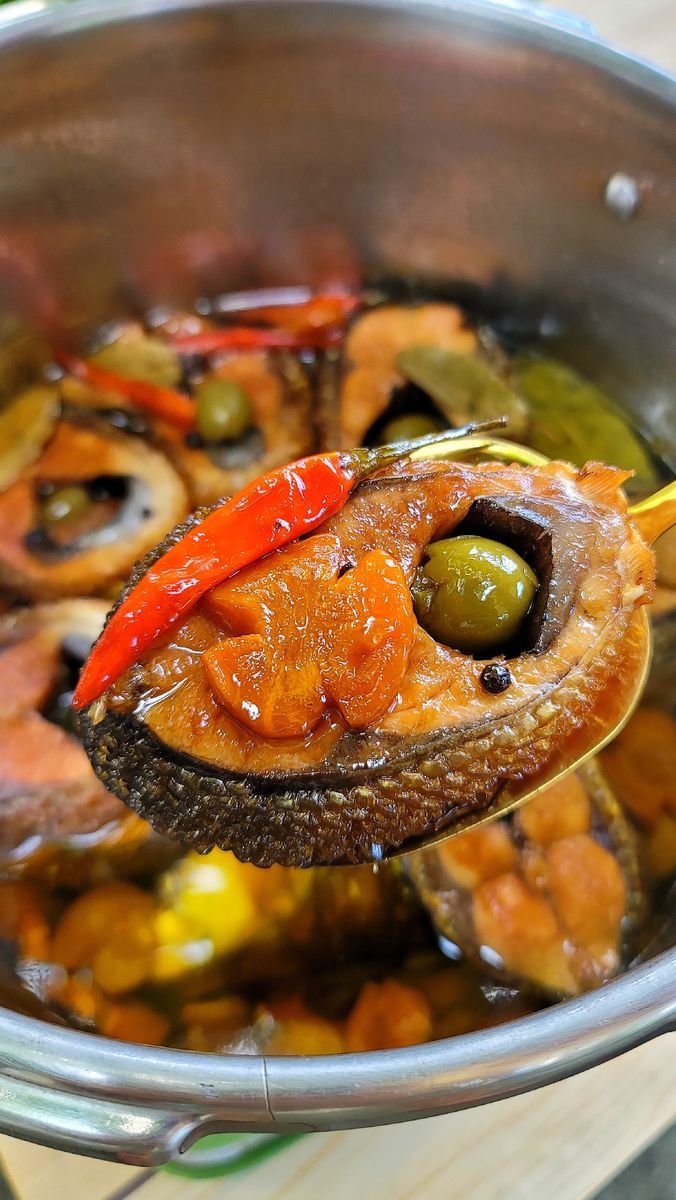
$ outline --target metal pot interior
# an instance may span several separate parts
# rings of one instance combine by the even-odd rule
[[[0,209],[3,237],[22,239],[66,323],[95,323],[127,306],[187,301],[200,294],[255,283],[310,281],[330,258],[337,275],[355,271],[441,275],[492,304],[515,306],[560,335],[569,358],[584,365],[669,443],[673,437],[673,400],[667,389],[669,348],[673,343],[672,271],[674,162],[673,83],[580,38],[575,45],[564,34],[482,5],[290,3],[132,5],[78,5],[3,39],[0,108]],[[603,198],[609,181],[620,172],[636,181],[640,197],[634,218],[624,219]]]

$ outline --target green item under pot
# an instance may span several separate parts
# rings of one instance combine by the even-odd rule
[[[176,1161],[163,1165],[163,1170],[176,1176],[194,1179],[205,1179],[223,1177],[253,1168],[297,1142],[304,1134],[289,1135],[224,1133],[206,1136],[200,1140]]]

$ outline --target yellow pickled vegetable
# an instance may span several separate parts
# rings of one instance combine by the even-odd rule
[[[166,1039],[171,1026],[169,1019],[146,1004],[139,1001],[129,1001],[124,1003],[105,1005],[97,1020],[98,1026],[104,1035],[116,1039],[148,1045],[162,1045]]]
[[[271,1016],[274,1022],[273,1030],[265,1044],[265,1052],[269,1055],[304,1055],[337,1054],[343,1052],[345,1048],[344,1039],[337,1025],[310,1012],[300,1000],[294,998],[265,1006],[259,1013],[259,1019],[264,1020]]]
[[[78,971],[64,980],[55,997],[62,1007],[87,1022],[95,1025],[97,1014],[97,1010],[101,1001],[100,995],[94,987],[90,971]]]
[[[676,761],[676,720],[666,711],[646,707],[639,709],[619,736],[603,753],[604,771],[622,803],[640,822],[652,827],[664,808],[676,817],[676,788],[674,780],[674,765]]]
[[[547,850],[548,890],[559,922],[575,945],[589,952],[602,968],[604,976],[616,969],[619,959],[619,943],[622,919],[626,908],[626,889],[621,870],[614,856],[590,836],[582,833],[555,841]]]
[[[507,828],[501,823],[496,822],[469,830],[440,844],[438,851],[439,856],[450,876],[457,885],[466,888],[475,888],[481,880],[490,878],[512,868],[516,862],[516,851]]]
[[[432,1030],[432,1016],[428,1001],[419,990],[392,979],[387,979],[380,983],[369,983],[363,987],[346,1023],[346,1049],[353,1052],[401,1047],[428,1041]]]
[[[241,997],[234,995],[225,995],[215,999],[187,1002],[181,1010],[181,1022],[185,1025],[195,1025],[205,1028],[230,1028],[234,1031],[242,1027],[246,1024],[248,1013],[247,1005]]]
[[[562,933],[552,909],[545,899],[529,888],[516,872],[509,872],[481,883],[473,895],[472,912],[478,943],[498,955],[509,972],[527,977],[555,991],[575,993],[577,986],[564,950]]]
[[[98,886],[78,897],[65,911],[54,932],[54,958],[70,970],[92,965],[98,953],[110,940],[117,930],[131,930],[137,925],[151,924],[157,906],[152,896],[130,883],[117,881]]]
[[[540,845],[547,845],[557,839],[588,832],[591,822],[591,806],[583,784],[575,774],[552,785],[531,800],[515,814],[515,823],[525,837]]]
[[[48,906],[45,898],[38,888],[28,883],[8,881],[0,883],[0,938],[16,943],[19,954],[23,957],[47,961],[50,957],[50,932],[48,920]]]
[[[645,852],[648,868],[652,877],[659,882],[668,878],[676,869],[676,818],[667,812],[663,812],[658,818],[645,844]]]
[[[162,897],[174,915],[183,921],[192,938],[209,938],[218,954],[234,949],[250,936],[259,923],[259,916],[246,870],[231,854],[214,851],[208,855],[188,854],[163,880]]]
[[[214,945],[210,937],[160,945],[155,950],[152,969],[152,977],[157,982],[170,982],[208,964],[214,957]]]
[[[112,930],[109,936],[94,956],[91,964],[94,981],[109,995],[122,994],[133,990],[147,980],[152,973],[155,939],[152,924],[144,922],[140,923],[133,919],[120,921]]]

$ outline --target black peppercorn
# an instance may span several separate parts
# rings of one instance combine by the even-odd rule
[[[505,665],[498,663],[489,663],[483,669],[480,676],[480,681],[483,688],[488,692],[496,695],[505,691],[510,685],[512,681],[511,673]]]

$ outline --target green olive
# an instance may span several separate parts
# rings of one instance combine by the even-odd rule
[[[381,439],[383,444],[401,441],[406,441],[440,431],[443,427],[440,421],[431,415],[420,413],[410,413],[394,417],[385,424],[381,431]]]
[[[213,377],[203,381],[198,387],[195,394],[197,406],[197,429],[204,441],[211,443],[238,440],[253,424],[253,411],[247,392],[235,381]]]
[[[43,525],[48,526],[58,525],[84,516],[90,509],[92,501],[86,488],[78,485],[65,485],[56,488],[41,501],[40,510]]]
[[[516,636],[538,588],[537,577],[525,561],[515,552],[501,543],[483,537],[460,536],[429,544],[425,560],[416,573],[412,587],[415,612],[422,626],[438,641],[469,654],[490,654],[505,646]]]

